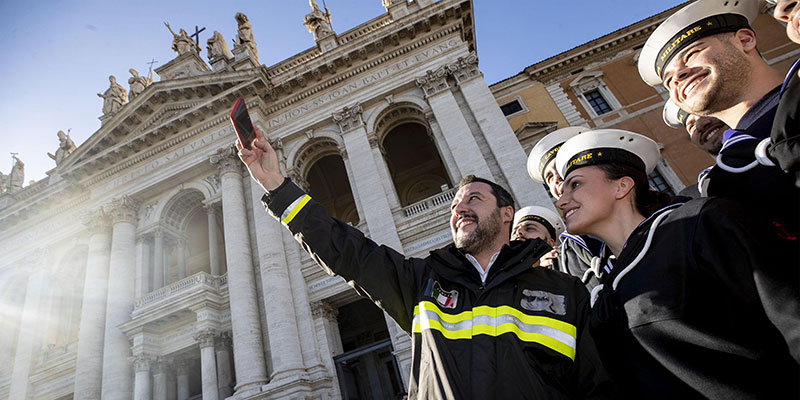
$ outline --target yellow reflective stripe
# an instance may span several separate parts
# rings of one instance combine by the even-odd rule
[[[414,308],[414,316],[413,333],[420,333],[424,330],[435,330],[440,332],[445,338],[453,340],[462,339],[470,339],[476,335],[482,334],[495,337],[507,333],[513,333],[521,340],[540,344],[560,353],[573,360],[576,352],[576,337],[577,331],[574,325],[550,317],[528,315],[509,306],[490,307],[486,306],[475,307],[472,311],[465,311],[458,314],[448,314],[441,311],[437,305],[429,301],[422,301]]]
[[[513,315],[525,324],[540,325],[544,325],[559,330],[572,336],[576,336],[577,330],[574,325],[552,318],[540,316],[532,316],[524,313],[512,307],[508,306],[491,307],[487,306],[479,306],[472,309],[475,316],[480,315],[485,315],[494,317],[505,314]]]
[[[311,197],[306,194],[294,202],[287,208],[288,215],[285,210],[284,215],[285,215],[282,219],[283,223],[288,225],[293,219],[300,210],[310,201]]]

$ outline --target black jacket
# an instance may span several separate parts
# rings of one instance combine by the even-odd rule
[[[787,235],[797,235],[800,218],[800,189],[794,185],[794,177],[786,173],[776,166],[766,166],[756,162],[755,149],[762,139],[769,137],[778,104],[779,86],[767,94],[745,113],[736,130],[727,130],[724,134],[724,142],[716,163],[700,180],[702,196],[716,196],[734,199],[749,207],[754,211],[763,215],[786,231]]]
[[[763,219],[755,218],[736,202],[719,198],[703,198],[659,211],[642,223],[630,236],[618,259],[608,257],[611,273],[603,277],[603,284],[593,296],[592,331],[604,362],[614,380],[630,399],[797,399],[800,394],[800,285],[797,242],[785,238]],[[654,232],[654,222],[663,216]]]
[[[592,337],[588,333],[588,293],[578,280],[553,270],[530,267],[550,248],[539,239],[504,246],[491,268],[484,285],[473,265],[453,245],[434,251],[426,259],[408,258],[390,248],[376,244],[351,226],[329,217],[324,208],[288,181],[263,199],[269,212],[288,226],[299,242],[328,273],[341,275],[360,293],[368,297],[391,316],[403,329],[412,334],[413,351],[409,398],[430,399],[533,399],[608,398],[611,388],[607,376],[599,361]]]
[[[780,168],[794,176],[796,186],[800,189],[800,77],[798,77],[798,68],[800,64],[800,59],[790,69],[782,87],[780,100],[773,123],[770,137],[772,145],[769,150],[770,157],[774,159]]]

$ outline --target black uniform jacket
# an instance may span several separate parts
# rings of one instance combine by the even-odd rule
[[[768,137],[778,104],[777,99],[780,87],[777,87],[746,112],[736,130],[729,130],[725,132],[723,148],[717,157],[717,162],[701,180],[702,192],[704,196],[715,196],[732,198],[748,206],[785,230],[787,235],[797,235],[800,218],[800,190],[794,184],[794,177],[786,173],[776,166],[770,167],[758,164],[755,157],[755,148],[762,139]],[[727,166],[730,170],[723,169],[719,164]]]
[[[612,377],[629,399],[797,399],[800,394],[800,280],[797,242],[786,239],[763,219],[756,218],[735,201],[719,198],[704,198],[658,211],[633,231],[618,258],[608,257],[612,269],[593,295],[591,326],[602,358]]]
[[[776,162],[781,169],[795,176],[795,185],[800,188],[800,77],[798,77],[798,70],[800,66],[800,59],[791,68],[782,87],[780,102],[777,109],[770,136],[772,145],[769,150],[769,154]]]
[[[484,285],[474,267],[453,245],[434,251],[426,258],[408,258],[388,247],[376,244],[354,228],[329,216],[323,208],[289,180],[263,199],[269,212],[288,226],[299,242],[328,273],[341,275],[359,292],[368,297],[391,316],[401,327],[412,335],[413,351],[409,398],[429,399],[553,399],[609,397],[611,385],[600,363],[593,340],[588,333],[588,293],[579,281],[560,272],[544,268],[531,268],[532,264],[550,249],[542,240],[512,242],[511,246],[504,246],[491,268]]]

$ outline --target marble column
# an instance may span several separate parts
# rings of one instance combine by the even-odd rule
[[[550,204],[550,198],[543,186],[532,181],[524,168],[519,167],[526,164],[527,158],[525,152],[507,120],[498,106],[496,100],[477,67],[478,62],[476,54],[472,54],[466,57],[459,58],[457,62],[450,66],[450,70],[456,81],[472,114],[479,125],[488,145],[498,164],[508,184],[508,190],[513,193],[519,205],[542,204]]]
[[[36,356],[36,350],[42,337],[41,333],[44,328],[40,316],[43,311],[43,297],[46,279],[48,278],[45,270],[46,264],[43,259],[38,259],[40,255],[34,257],[26,262],[33,270],[29,276],[28,280],[19,333],[11,378],[11,385],[9,391],[9,400],[24,400],[30,397],[29,391],[31,370]]]
[[[333,361],[333,357],[343,353],[343,349],[338,324],[338,309],[326,301],[317,301],[310,304],[313,315],[315,328],[319,342],[320,355],[325,366],[330,372],[335,383],[337,380],[336,368]],[[334,389],[333,398],[341,398],[339,385],[334,385]]]
[[[216,216],[217,214],[217,207],[213,204],[204,205],[204,208],[207,214],[208,227],[209,247],[210,271],[212,275],[217,276],[221,274],[220,263],[217,220]]]
[[[164,286],[164,250],[165,234],[163,230],[158,228],[153,232],[154,238],[154,247],[153,270],[153,290],[156,290]]]
[[[230,297],[231,323],[234,349],[234,360],[237,377],[236,392],[260,391],[262,385],[267,382],[267,374],[258,303],[253,266],[247,215],[243,189],[242,164],[232,146],[221,150],[211,157],[210,161],[219,167],[221,184],[225,241],[226,261],[228,268],[228,281]]]
[[[87,223],[87,227],[90,234],[82,301],[82,306],[77,349],[75,373],[74,398],[79,399],[99,399],[101,394],[103,347],[104,336],[108,278],[108,273],[111,245],[111,229],[110,220],[104,213],[100,212],[91,217]]]
[[[187,275],[187,270],[185,258],[185,254],[187,242],[186,238],[178,238],[176,241],[177,263],[177,279],[180,280],[184,279]]]
[[[217,339],[215,346],[218,384],[219,399],[225,399],[233,394],[233,384],[234,386],[233,376],[231,368],[231,339],[228,332],[223,332]]]
[[[362,204],[369,205],[359,212],[366,221],[371,239],[380,244],[384,244],[403,254],[403,249],[389,204],[387,192],[374,188],[382,188],[380,171],[371,153],[371,149],[362,117],[362,110],[360,104],[350,107],[346,107],[340,112],[333,114],[332,118],[339,126],[345,145],[345,154],[350,162],[354,180],[350,183],[355,185]],[[410,373],[411,346],[409,337],[388,315],[384,314],[398,361],[402,370],[402,375],[407,377]]]
[[[272,218],[266,212],[256,211],[254,215],[254,225],[258,247],[265,316],[269,330],[269,346],[272,370],[270,381],[275,382],[284,378],[302,374],[304,369],[300,339],[300,332],[298,328],[289,274],[289,268],[299,268],[299,265],[288,265],[282,236],[284,229],[279,222]],[[263,191],[260,186],[253,184],[251,188],[251,197],[255,204],[259,204]]]
[[[167,400],[177,400],[177,387],[176,376],[173,370],[167,370]]]
[[[137,248],[136,252],[137,256],[136,265],[136,274],[137,278],[136,283],[136,293],[135,295],[137,298],[143,296],[151,291],[151,272],[153,267],[150,262],[151,258],[151,238],[147,235],[140,235],[137,239]]]
[[[153,392],[152,394],[153,400],[167,400],[167,383],[168,363],[163,360],[158,360],[153,365],[152,371],[153,375]]]
[[[177,400],[186,400],[190,397],[189,374],[189,363],[185,360],[181,360],[176,363],[177,387]]]
[[[135,263],[135,225],[138,202],[127,196],[113,200],[110,211],[113,221],[113,228],[109,268],[108,291],[106,310],[103,361],[102,392],[102,400],[128,400],[132,395],[132,375],[131,366],[128,359],[131,355],[131,347],[127,335],[118,328],[120,324],[129,321],[134,301]]]
[[[454,155],[455,161],[461,177],[472,174],[488,179],[494,179],[460,107],[459,107],[447,81],[449,70],[443,66],[434,71],[428,71],[425,76],[417,78],[415,82],[424,92],[449,148]]]
[[[200,348],[201,356],[202,397],[203,400],[219,400],[219,392],[217,375],[216,356],[215,347],[214,349],[216,333],[208,328],[194,335],[195,340],[197,340]]]
[[[152,358],[144,355],[134,356],[132,359],[135,371],[134,400],[151,400],[151,382],[150,369],[153,361]]]

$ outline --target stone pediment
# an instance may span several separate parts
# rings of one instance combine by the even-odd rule
[[[178,136],[188,129],[218,118],[228,112],[237,97],[246,97],[267,91],[269,86],[266,76],[261,69],[252,69],[244,71],[222,72],[154,83],[132,101],[107,120],[105,124],[67,158],[58,168],[60,173],[80,180],[113,166],[116,162]]]

